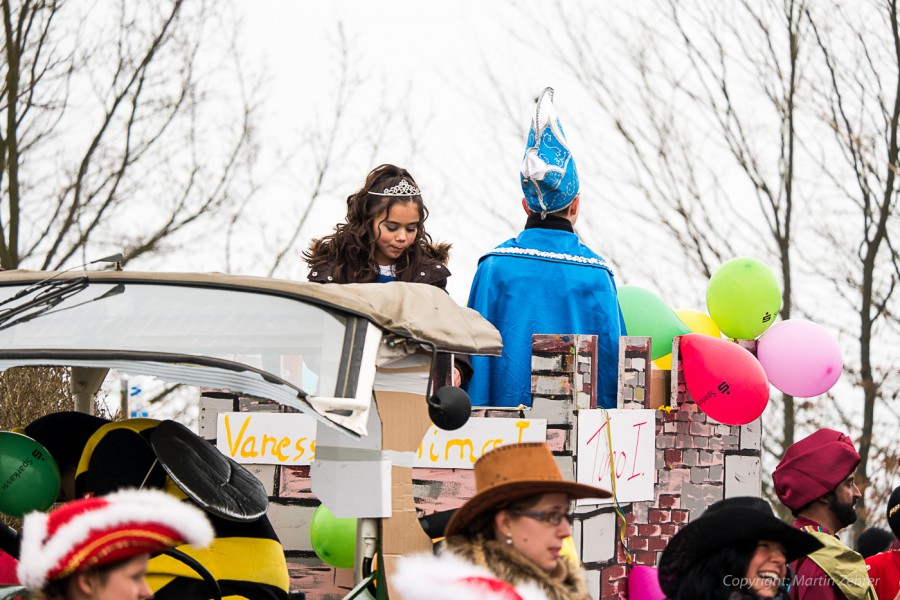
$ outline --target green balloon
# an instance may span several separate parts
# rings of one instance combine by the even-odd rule
[[[685,335],[691,332],[690,328],[681,321],[672,309],[660,298],[656,294],[637,286],[626,285],[618,287],[618,299],[625,323],[627,334],[631,336],[647,336],[652,338],[651,353],[652,360],[656,360],[672,352],[672,339],[680,335]]]
[[[28,512],[46,510],[56,501],[60,487],[60,474],[57,464],[46,448],[28,436],[3,430],[0,434],[0,512],[15,517],[21,517]]]
[[[323,503],[315,511],[310,526],[310,538],[311,544],[317,556],[325,563],[338,568],[352,568],[354,563],[356,540],[356,518],[336,518]]]
[[[775,275],[769,267],[757,259],[746,257],[738,257],[728,261],[719,267],[710,279],[707,291],[707,307],[710,316],[722,332],[728,337],[738,339],[755,339],[773,324],[781,306],[781,290]]]

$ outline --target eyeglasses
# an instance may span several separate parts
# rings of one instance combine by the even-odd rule
[[[521,516],[527,516],[540,522],[547,523],[553,526],[559,526],[563,520],[567,521],[571,526],[573,524],[575,516],[573,512],[565,513],[557,511],[527,511],[511,510],[512,513]]]

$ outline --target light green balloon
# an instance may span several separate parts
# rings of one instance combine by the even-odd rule
[[[738,339],[755,339],[773,324],[781,306],[781,290],[776,276],[769,267],[757,259],[746,257],[738,257],[728,261],[719,267],[710,279],[707,291],[707,307],[710,316],[722,332],[728,337]]]
[[[310,539],[312,547],[319,558],[325,563],[338,568],[350,568],[354,566],[356,538],[356,518],[337,518],[323,503],[315,510],[310,525]]]
[[[626,285],[618,287],[618,299],[625,323],[628,336],[648,336],[652,338],[651,355],[652,360],[656,360],[672,352],[672,339],[680,335],[684,335],[691,332],[690,328],[681,321],[670,306],[654,293],[637,286]]]

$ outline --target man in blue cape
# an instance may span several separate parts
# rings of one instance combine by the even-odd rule
[[[521,170],[522,201],[527,217],[525,228],[518,236],[499,245],[480,259],[467,304],[478,311],[500,331],[503,341],[503,357],[472,356],[473,376],[467,387],[473,406],[531,406],[531,354],[533,334],[590,334],[598,336],[597,379],[594,383],[598,407],[615,408],[617,391],[618,339],[625,331],[611,269],[605,260],[581,243],[574,231],[580,204],[578,173],[552,102],[553,90],[547,87],[538,98]]]

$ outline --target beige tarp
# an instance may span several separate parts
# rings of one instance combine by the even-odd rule
[[[475,311],[458,305],[443,291],[431,285],[399,282],[363,284],[322,284],[216,273],[164,273],[113,271],[71,271],[58,274],[57,279],[86,277],[91,281],[110,283],[158,283],[191,285],[275,293],[309,300],[313,303],[333,307],[364,317],[382,329],[414,340],[432,343],[442,350],[473,354],[499,355],[501,351],[501,339],[498,331]],[[16,270],[0,272],[0,284],[30,284],[53,276],[54,272]],[[4,299],[0,286],[0,300]]]

